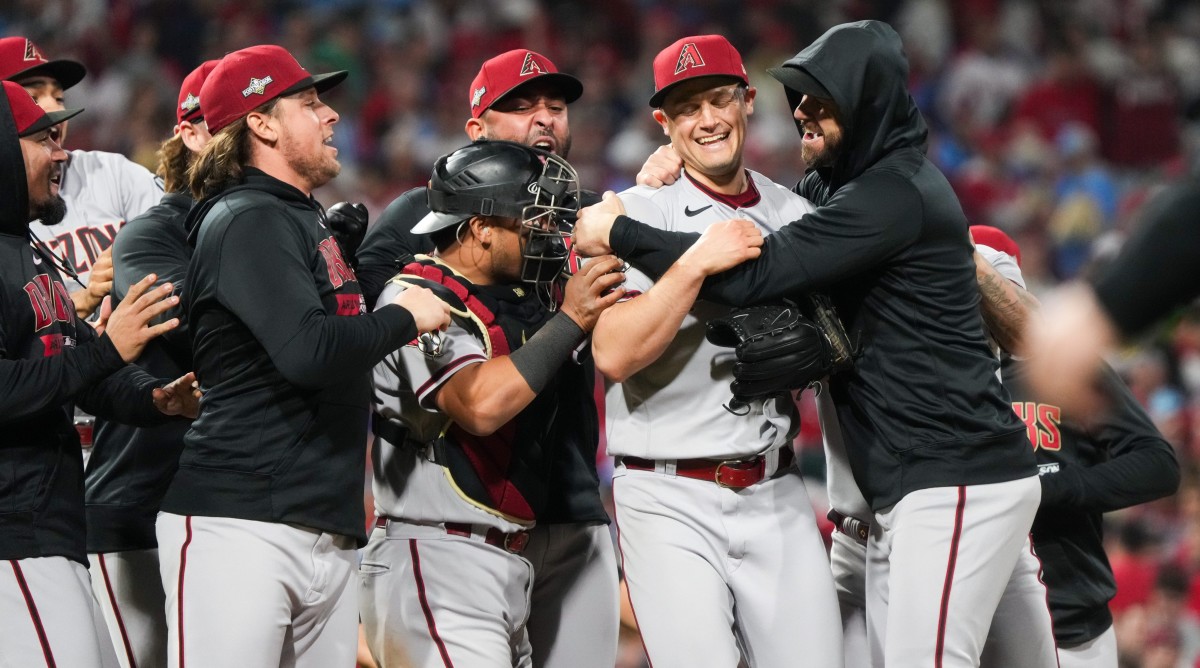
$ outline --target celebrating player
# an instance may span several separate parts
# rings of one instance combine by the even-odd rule
[[[634,269],[626,275],[630,298],[602,314],[592,341],[598,369],[613,381],[606,400],[609,429],[608,450],[621,462],[613,482],[624,572],[648,657],[656,666],[736,665],[741,657],[754,666],[794,666],[801,646],[806,665],[833,666],[842,663],[836,600],[815,518],[790,447],[800,422],[790,394],[757,399],[736,414],[727,410],[733,353],[705,341],[705,322],[729,309],[695,298],[705,277],[729,268],[731,255],[701,239],[656,282]],[[655,92],[650,99],[654,117],[682,157],[685,177],[660,190],[636,187],[618,196],[627,214],[659,229],[701,232],[712,223],[737,215],[770,232],[814,209],[808,201],[743,166],[743,149],[756,91],[750,85],[739,53],[720,35],[685,36],[659,53],[654,60]]]
[[[884,23],[866,21],[836,26],[772,74],[783,83],[804,138],[803,154],[811,168],[799,187],[819,208],[766,238],[759,258],[706,281],[700,297],[738,304],[774,299],[826,287],[862,353],[854,368],[830,378],[831,392],[855,477],[875,515],[869,546],[867,615],[874,661],[896,668],[914,665],[970,666],[977,664],[991,617],[1016,564],[1037,507],[1040,491],[1033,454],[995,374],[997,364],[983,337],[966,221],[946,179],[923,155],[926,126],[906,88],[907,65],[898,35]],[[598,210],[594,216],[583,214],[575,236],[581,252],[615,251],[652,275],[661,275],[696,236],[664,231]],[[708,232],[742,237],[752,224],[734,220]],[[760,253],[748,243],[743,258]]]
[[[28,224],[36,218],[53,225],[66,211],[58,190],[68,154],[54,141],[54,126],[79,112],[71,109],[45,113],[18,84],[5,81],[0,99],[0,161],[8,177],[0,182],[0,289],[4,290],[0,318],[0,410],[0,467],[5,473],[2,495],[5,521],[0,525],[0,558],[7,561],[0,573],[0,613],[5,621],[4,641],[0,645],[0,664],[7,666],[53,665],[114,667],[118,664],[88,583],[82,487],[83,472],[78,437],[71,423],[70,402],[77,402],[100,415],[146,425],[164,422],[164,415],[196,414],[190,374],[159,390],[158,381],[126,362],[137,358],[149,340],[178,326],[178,319],[150,323],[178,302],[169,284],[151,289],[153,274],[135,284],[112,314],[105,332],[97,337],[90,326],[77,317],[59,273],[46,250],[31,242]]]
[[[87,541],[92,582],[122,668],[162,666],[167,665],[165,603],[159,568],[155,521],[163,495],[177,464],[188,424],[176,423],[142,429],[100,419],[96,420],[95,443],[85,476],[85,498],[88,524]],[[198,101],[202,83],[218,62],[212,59],[194,70],[182,81],[173,136],[162,144],[158,171],[166,192],[161,202],[126,224],[112,245],[113,299],[123,299],[138,278],[154,272],[159,283],[170,282],[178,295],[185,289],[185,276],[192,251],[183,222],[193,202],[188,189],[186,170],[210,138]],[[149,343],[136,363],[153,375],[172,378],[192,369],[191,345],[185,328],[179,328]],[[182,308],[176,304],[163,318],[182,316]]]
[[[39,220],[30,226],[34,234],[56,255],[65,261],[64,272],[81,286],[71,293],[78,314],[84,318],[94,312],[111,289],[112,267],[109,249],[120,227],[158,202],[164,192],[147,169],[114,152],[70,150],[61,183],[61,194],[68,207],[64,219],[50,226]],[[23,37],[0,38],[0,78],[21,84],[47,112],[64,109],[64,92],[82,80],[87,72],[82,64],[68,60],[48,60],[33,42]],[[55,130],[57,143],[65,146],[68,123],[61,123]]]
[[[450,304],[455,319],[440,344],[401,347],[376,367],[377,435],[374,491],[379,517],[362,562],[363,620],[372,654],[384,667],[401,665],[403,646],[416,665],[529,666],[532,660],[527,630],[535,568],[523,554],[530,549],[528,529],[552,508],[556,449],[572,446],[560,434],[573,429],[591,441],[598,437],[593,404],[585,399],[593,386],[587,356],[579,352],[600,313],[622,296],[620,263],[612,257],[597,259],[565,282],[561,310],[554,314],[537,296],[548,283],[557,281],[568,255],[557,217],[578,207],[578,179],[573,169],[558,156],[512,142],[483,140],[437,160],[428,190],[432,211],[412,230],[433,236],[437,254],[409,263],[380,296],[385,301],[418,285],[429,285]],[[560,654],[610,649],[591,644],[558,648]]]
[[[556,448],[551,502],[531,532],[526,556],[535,566],[533,608],[528,625],[534,665],[540,668],[609,668],[616,661],[618,614],[617,566],[606,514],[600,495],[596,463],[597,439],[587,437],[595,433],[593,429],[568,429],[559,436],[569,447]],[[470,115],[464,129],[472,140],[483,138],[514,141],[567,158],[571,145],[568,106],[582,95],[582,85],[577,78],[558,71],[553,62],[537,52],[517,48],[484,61],[467,94]],[[429,236],[412,234],[412,227],[430,212],[425,186],[403,194],[390,205],[370,229],[357,253],[357,272],[369,305],[400,267],[399,259],[434,250]],[[593,192],[580,192],[583,206],[600,200]],[[574,211],[563,211],[560,224],[573,221]],[[590,393],[590,388],[571,386],[569,390]]]
[[[369,369],[388,352],[449,322],[445,305],[426,290],[412,290],[368,315],[356,279],[327,228],[312,191],[336,177],[341,167],[330,141],[339,116],[318,95],[343,80],[346,72],[310,76],[281,46],[254,46],[226,55],[208,76],[199,94],[211,138],[189,172],[190,189],[197,202],[185,220],[194,248],[184,299],[199,382],[206,392],[199,417],[185,436],[179,467],[164,497],[156,528],[167,608],[169,665],[350,666],[356,654],[355,546],[365,542],[361,497],[369,395]]]

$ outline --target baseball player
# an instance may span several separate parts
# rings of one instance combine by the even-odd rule
[[[87,541],[92,582],[122,668],[146,668],[167,665],[165,602],[159,571],[155,521],[163,495],[177,464],[188,424],[175,423],[152,428],[137,428],[100,419],[96,420],[95,443],[85,476],[85,498],[88,528]],[[191,249],[183,222],[193,202],[188,189],[186,170],[210,138],[198,100],[202,83],[218,61],[209,60],[187,75],[180,89],[173,136],[162,144],[158,171],[166,191],[161,202],[128,223],[111,246],[114,271],[112,298],[121,300],[140,276],[156,273],[159,283],[170,282],[178,295],[183,289]],[[186,328],[179,328],[148,344],[137,364],[155,376],[175,377],[192,369],[191,350]],[[181,316],[181,307],[175,306],[164,317]]]
[[[70,150],[61,185],[62,198],[67,202],[67,214],[61,222],[49,226],[39,221],[31,225],[31,230],[54,254],[65,261],[64,271],[77,285],[72,291],[72,298],[81,317],[86,317],[98,308],[112,281],[111,259],[108,250],[121,226],[159,202],[164,192],[148,170],[118,154],[96,151]],[[64,92],[82,80],[87,72],[82,64],[68,60],[48,60],[31,40],[17,36],[0,38],[0,78],[22,84],[44,110],[55,111],[64,109]],[[62,123],[56,131],[60,145],[65,145],[68,123]],[[96,272],[96,285],[90,285],[93,266]]]
[[[561,435],[567,430],[583,431],[592,442],[597,438],[585,341],[601,312],[622,296],[620,264],[614,257],[598,259],[566,281],[561,308],[557,313],[537,297],[559,276],[568,256],[563,232],[557,231],[558,216],[578,207],[578,176],[561,157],[514,142],[482,140],[437,160],[428,190],[431,211],[412,231],[432,235],[435,256],[418,256],[381,294],[382,303],[416,285],[429,285],[450,304],[456,318],[438,347],[400,347],[375,368],[377,435],[373,487],[379,517],[362,561],[363,621],[372,654],[383,667],[401,665],[404,647],[415,666],[530,666],[532,653],[526,628],[536,567],[526,557],[530,528],[551,508],[555,450],[573,445]],[[572,650],[581,662],[595,643],[558,649],[560,655]]]
[[[977,666],[993,613],[1021,554],[1040,496],[1035,463],[1024,433],[995,374],[997,364],[983,336],[967,225],[949,183],[923,154],[926,126],[906,88],[907,65],[898,34],[884,23],[865,21],[836,26],[771,74],[783,83],[804,138],[802,151],[811,169],[798,187],[818,208],[758,243],[751,223],[735,220],[717,224],[705,234],[748,239],[739,258],[761,257],[705,282],[700,297],[733,304],[759,302],[826,288],[861,352],[854,367],[831,378],[829,391],[848,447],[853,475],[874,513],[868,547],[867,618],[874,662],[894,668],[920,665]],[[615,252],[652,275],[662,275],[696,235],[662,231],[595,206],[582,214],[574,236],[581,253]]]
[[[0,666],[11,668],[43,665],[116,667],[116,660],[88,581],[82,489],[83,470],[77,434],[71,424],[71,402],[77,402],[102,415],[141,424],[165,422],[165,415],[196,414],[190,374],[160,389],[159,381],[126,362],[136,358],[149,340],[178,326],[177,318],[151,325],[151,321],[177,303],[169,284],[152,289],[153,274],[138,282],[114,311],[102,335],[76,316],[64,283],[47,250],[31,241],[28,224],[36,218],[53,224],[66,213],[58,190],[67,156],[53,138],[54,126],[79,112],[71,109],[45,113],[18,84],[5,81],[0,99],[0,162],[9,178],[0,180],[0,379],[5,391],[0,394],[0,498],[4,510],[0,530],[0,615],[4,620],[4,638],[0,645]]]
[[[835,593],[809,499],[790,447],[800,422],[790,395],[755,400],[742,412],[727,411],[733,354],[705,340],[705,321],[727,313],[726,307],[695,299],[705,276],[728,268],[726,253],[716,254],[723,264],[701,266],[702,240],[655,282],[638,270],[628,271],[626,287],[631,297],[602,314],[592,341],[598,369],[614,382],[607,395],[608,451],[618,457],[614,493],[623,568],[647,655],[655,666],[737,665],[741,658],[750,666],[795,666],[801,647],[804,666],[841,666],[842,652]],[[662,189],[636,187],[618,196],[627,214],[660,229],[701,232],[714,222],[737,216],[751,220],[768,233],[814,209],[806,200],[742,166],[747,119],[752,114],[756,90],[750,86],[740,55],[723,36],[702,35],[682,38],[660,52],[654,60],[653,116],[682,157],[685,177]]]
[[[616,556],[608,526],[609,518],[601,500],[596,463],[597,440],[583,437],[597,432],[596,428],[568,429],[561,436],[570,446],[556,449],[550,501],[531,534],[524,554],[536,567],[532,612],[527,626],[533,650],[533,663],[539,668],[610,668],[616,661],[619,605]],[[583,88],[578,79],[558,71],[553,62],[538,53],[519,48],[484,61],[468,92],[470,114],[464,129],[472,140],[483,138],[515,141],[567,158],[571,144],[568,105],[580,97]],[[411,228],[429,212],[425,187],[411,190],[393,202],[368,232],[357,254],[357,271],[369,304],[398,269],[397,259],[434,250],[429,237],[411,234]],[[600,200],[594,193],[580,191],[583,206]],[[574,211],[563,211],[561,223],[573,220]],[[586,419],[591,423],[598,421],[593,409]],[[572,386],[570,391],[589,392],[589,388]]]
[[[355,547],[365,542],[362,498],[370,367],[388,352],[448,322],[445,306],[427,291],[415,289],[368,315],[355,277],[322,220],[322,209],[310,193],[339,174],[337,151],[330,144],[338,116],[318,95],[346,77],[345,71],[312,76],[282,47],[263,45],[228,53],[208,75],[199,95],[211,138],[189,172],[189,187],[197,202],[184,221],[194,248],[183,297],[198,378],[205,393],[199,416],[186,434],[178,468],[163,499],[156,527],[167,616],[169,666],[350,666],[356,652]]]
[[[1115,593],[1115,582],[1103,547],[1102,513],[1125,508],[1174,494],[1181,478],[1175,453],[1118,376],[1105,366],[1103,378],[1105,394],[1113,398],[1111,409],[1085,426],[1066,415],[1059,406],[1038,401],[1030,393],[1026,381],[1027,361],[1005,354],[1002,378],[1012,397],[1013,410],[1024,423],[1038,462],[1043,495],[1032,533],[1033,545],[1042,563],[1058,647],[1059,665],[1063,668],[1116,668],[1118,661],[1116,640],[1107,603]],[[1028,665],[1022,655],[1029,640],[1023,630],[1024,609],[1007,594],[997,609],[981,664],[988,667]],[[1020,250],[1004,232],[984,225],[971,227],[978,248],[1009,281],[1024,287],[1019,268]],[[984,306],[990,305],[985,293]]]

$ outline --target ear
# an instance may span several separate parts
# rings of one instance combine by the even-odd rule
[[[744,97],[746,108],[746,113],[748,116],[753,114],[754,108],[754,102],[757,90],[755,87],[748,87],[745,92]]]
[[[664,135],[669,136],[670,134],[668,124],[668,119],[665,113],[662,109],[654,109],[652,112],[652,116],[657,123],[659,123],[662,128]]]
[[[477,140],[481,137],[485,135],[485,127],[482,121],[477,118],[472,118],[467,121],[465,128],[466,133],[472,142]]]
[[[479,241],[479,243],[485,247],[490,244],[492,228],[492,223],[487,217],[481,216],[475,216],[470,219],[469,225],[471,232],[471,236]]]
[[[179,136],[186,147],[191,151],[198,154],[203,148],[204,143],[196,126],[189,121],[184,121],[175,127],[175,134]]]
[[[252,134],[268,144],[273,144],[279,140],[279,133],[274,116],[268,113],[252,112],[246,118],[246,122],[249,130]]]

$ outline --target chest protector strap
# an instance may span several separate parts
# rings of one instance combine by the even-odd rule
[[[404,266],[399,274],[388,282],[427,287],[450,306],[452,312],[465,327],[481,341],[489,358],[510,354],[512,348],[505,332],[497,321],[495,309],[490,307],[480,297],[475,286],[464,279],[447,266],[428,256],[418,255],[414,261]]]

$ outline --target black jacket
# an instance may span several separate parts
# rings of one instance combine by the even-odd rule
[[[539,523],[608,522],[609,518],[601,500],[596,462],[599,427],[595,406],[596,396],[594,365],[589,354],[581,364],[586,381],[582,383],[565,383],[560,389],[560,402],[568,407],[584,401],[592,410],[584,412],[582,423],[575,425],[556,420],[558,447],[555,451],[546,513],[539,514]],[[428,236],[415,234],[410,231],[429,211],[426,186],[405,192],[390,204],[370,228],[356,254],[357,272],[369,305],[373,305],[389,279],[400,271],[399,261],[408,256],[430,253],[434,247]],[[581,196],[583,206],[599,202],[600,198],[594,193],[584,190]]]
[[[877,511],[898,502],[906,493],[923,488],[1001,482],[1032,476],[1036,471],[1029,445],[995,373],[998,364],[985,343],[967,222],[949,182],[923,154],[927,128],[906,88],[907,68],[899,37],[887,24],[866,21],[835,27],[784,65],[804,69],[834,95],[843,129],[843,150],[830,168],[809,172],[797,190],[819,208],[766,238],[761,257],[706,281],[700,298],[731,305],[772,301],[820,288],[830,294],[852,339],[862,347],[855,368],[831,378],[831,393],[848,446],[852,471],[866,498]],[[620,217],[612,231],[613,251],[640,268],[660,276],[697,236],[659,231]]]
[[[1113,402],[1097,424],[1087,428],[1068,419],[1057,406],[1041,403],[1032,397],[1023,380],[1025,365],[1009,360],[1004,364],[1004,382],[1012,394],[1014,411],[1025,422],[1041,471],[1042,501],[1032,529],[1033,544],[1043,566],[1056,638],[1060,645],[1072,647],[1094,639],[1110,627],[1113,620],[1106,604],[1116,593],[1115,581],[1103,546],[1102,513],[1125,508],[1175,493],[1181,476],[1175,454],[1120,378],[1107,367],[1103,378]]]
[[[186,220],[195,249],[187,274],[184,305],[192,340],[196,370],[204,394],[200,415],[187,433],[179,467],[161,506],[164,512],[292,523],[365,541],[363,495],[370,390],[369,371],[384,355],[414,339],[417,333],[410,313],[395,305],[367,314],[357,280],[323,221],[323,211],[314,199],[257,169],[247,168],[243,183],[195,205]]]
[[[159,381],[124,362],[107,336],[96,337],[91,327],[75,316],[74,307],[51,255],[31,244],[28,228],[29,209],[24,162],[7,98],[0,94],[0,175],[0,249],[0,560],[61,556],[86,564],[82,458],[78,437],[72,423],[72,401],[94,414],[150,425],[167,420],[152,406],[151,391]]]
[[[85,496],[88,530],[87,550],[90,554],[156,548],[155,521],[161,502],[177,464],[189,423],[180,420],[152,428],[141,428],[98,418],[95,426],[94,445],[85,476]],[[156,285],[172,282],[175,294],[182,294],[191,252],[184,221],[193,202],[188,194],[174,193],[165,195],[160,203],[126,224],[116,237],[112,249],[114,272],[112,299],[119,302],[133,285],[152,272],[158,276]],[[158,378],[177,378],[193,369],[186,323],[149,343],[135,364]],[[165,319],[184,316],[181,304],[159,317]]]

